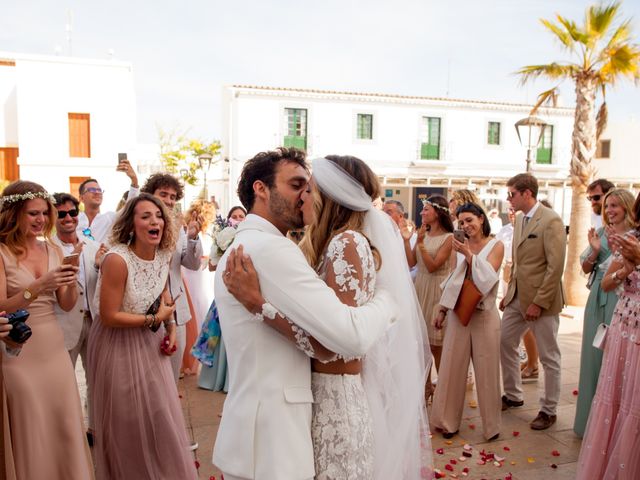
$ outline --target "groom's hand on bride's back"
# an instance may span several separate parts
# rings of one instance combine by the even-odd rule
[[[237,249],[232,249],[227,259],[225,270],[223,274],[223,281],[229,293],[235,297],[246,309],[252,313],[256,313],[260,312],[265,301],[261,293],[258,276],[250,257],[244,254],[242,245],[239,245]]]

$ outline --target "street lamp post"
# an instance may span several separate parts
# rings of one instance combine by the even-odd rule
[[[212,154],[204,153],[198,156],[198,160],[200,168],[203,172],[204,176],[204,201],[208,201],[207,177],[207,173],[211,166],[212,161],[213,157]]]
[[[516,122],[515,126],[520,144],[527,149],[526,168],[526,172],[530,172],[531,168],[531,150],[537,147],[542,137],[546,123],[541,119],[533,116],[529,116]]]
[[[181,168],[179,172],[181,177],[183,181],[186,179],[189,174],[189,170],[185,168]],[[183,211],[186,211],[186,195],[183,195]]]

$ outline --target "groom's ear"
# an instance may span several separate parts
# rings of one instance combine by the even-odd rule
[[[259,199],[265,202],[268,200],[269,194],[268,189],[265,183],[260,180],[256,180],[253,184],[253,188],[256,199]]]

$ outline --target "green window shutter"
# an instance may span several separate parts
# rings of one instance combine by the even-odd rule
[[[284,147],[292,147],[304,150],[306,150],[307,144],[307,109],[297,109],[285,108],[285,114],[287,125],[287,133],[284,137]]]
[[[553,144],[553,125],[546,125],[536,153],[536,163],[541,164],[552,164]]]
[[[440,159],[440,127],[441,119],[436,117],[423,117],[423,121],[424,131],[423,135],[425,140],[421,144],[420,158],[427,160],[436,160]]]
[[[357,138],[360,139],[370,140],[373,139],[373,114],[357,114]]]
[[[488,132],[487,143],[490,145],[500,145],[500,122],[488,122]]]

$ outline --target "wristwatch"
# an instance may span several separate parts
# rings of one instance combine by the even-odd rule
[[[26,288],[23,292],[23,298],[28,301],[33,301],[33,300],[37,299],[38,295],[34,292],[28,288]]]

